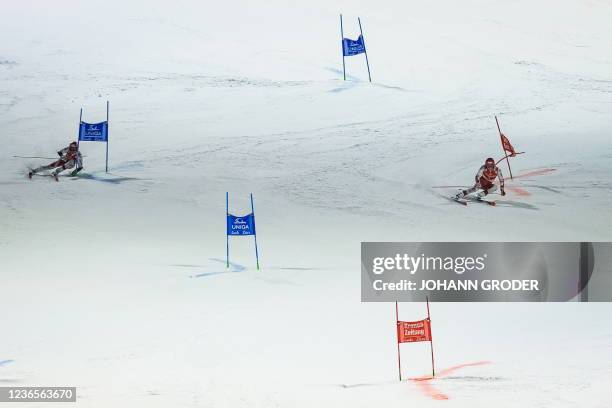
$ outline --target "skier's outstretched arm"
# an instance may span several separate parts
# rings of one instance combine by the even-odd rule
[[[480,184],[480,180],[484,173],[485,167],[486,166],[481,166],[475,176],[475,184],[479,185]]]
[[[498,168],[498,179],[500,183],[500,191],[502,196],[505,196],[505,190],[504,185],[505,183],[503,175],[501,169]]]

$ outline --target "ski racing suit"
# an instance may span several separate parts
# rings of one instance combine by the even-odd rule
[[[69,169],[76,167],[75,171],[78,172],[83,168],[82,155],[78,150],[71,150],[67,147],[57,152],[60,157],[60,159],[48,165],[39,167],[33,170],[32,169],[32,173],[38,173],[42,171],[51,171],[52,176],[56,176],[63,171]]]
[[[488,168],[486,165],[482,165],[479,169],[475,177],[475,185],[468,189],[464,190],[459,194],[459,198],[464,197],[477,191],[482,190],[476,195],[480,198],[498,190],[494,180],[499,179],[501,192],[505,196],[504,185],[504,179],[501,170],[495,164],[492,168]]]

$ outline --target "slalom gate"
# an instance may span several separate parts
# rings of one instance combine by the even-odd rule
[[[229,240],[230,236],[253,236],[254,238],[256,262],[257,270],[259,270],[259,259],[255,221],[255,216],[253,200],[253,194],[250,193],[251,213],[243,216],[237,216],[229,213],[229,193],[226,191],[226,267],[229,268],[230,262],[230,249]]]
[[[398,302],[395,302],[396,321],[397,329],[397,348],[398,366],[399,380],[402,381],[401,361],[400,344],[405,343],[409,343],[429,341],[431,354],[432,378],[435,378],[435,372],[434,353],[431,326],[431,322],[428,297],[426,298],[427,312],[427,318],[417,321],[400,321],[399,318]]]
[[[108,174],[109,135],[109,103],[107,100],[106,107],[106,121],[95,123],[87,123],[82,120],[83,112],[82,107],[80,113],[78,140],[77,145],[80,152],[80,142],[102,142],[106,143],[106,149],[105,170]]]
[[[340,14],[340,24],[342,44],[343,77],[346,81],[346,67],[345,58],[349,56],[353,56],[358,55],[363,53],[365,55],[365,59],[368,72],[369,82],[372,82],[371,77],[368,57],[361,23],[359,16],[358,21],[360,32],[360,34],[357,40],[354,40],[344,37],[343,20],[342,14]]]

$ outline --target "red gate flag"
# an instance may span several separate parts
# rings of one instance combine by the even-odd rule
[[[398,343],[406,343],[427,341],[431,341],[431,327],[429,318],[423,320],[411,322],[403,321],[397,321],[398,339]]]
[[[431,323],[428,297],[426,297],[427,311],[427,318],[419,321],[408,322],[399,320],[398,302],[395,302],[396,319],[397,329],[397,345],[398,367],[399,380],[402,381],[401,357],[400,350],[400,343],[407,343],[430,341],[432,369],[432,378],[435,378],[435,369],[433,345],[431,330]]]
[[[515,150],[511,144],[508,138],[502,133],[500,133],[503,149],[513,158],[516,154]]]

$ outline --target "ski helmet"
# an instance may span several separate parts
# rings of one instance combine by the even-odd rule
[[[74,141],[70,143],[69,148],[73,150],[78,148],[78,145],[76,141]]]
[[[487,158],[485,162],[485,166],[495,166],[495,160],[493,158],[489,157],[490,158]]]

